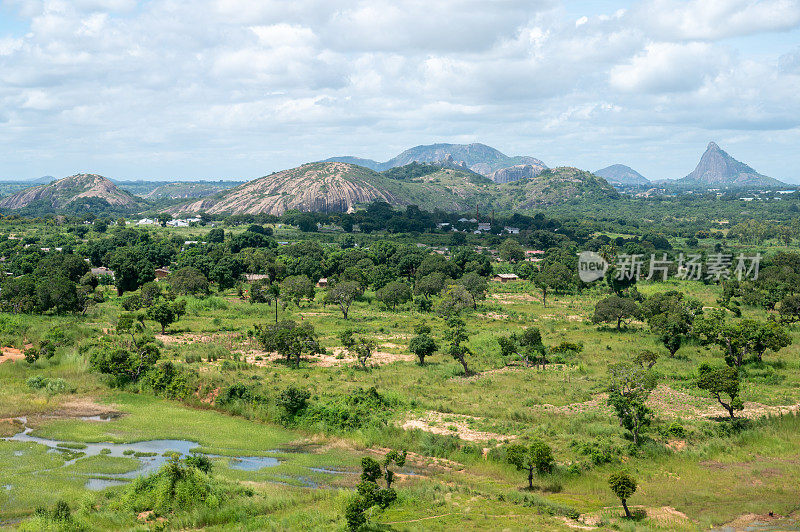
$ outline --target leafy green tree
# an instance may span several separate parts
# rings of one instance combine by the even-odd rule
[[[638,365],[622,363],[614,365],[609,368],[610,378],[608,388],[608,404],[613,407],[623,427],[630,432],[635,445],[640,445],[640,435],[644,427],[648,426],[652,419],[652,412],[645,404],[647,399],[657,384],[657,378],[650,370]]]
[[[548,291],[561,292],[568,290],[572,285],[572,280],[573,274],[566,265],[559,262],[552,262],[544,265],[539,273],[534,276],[534,284],[542,291],[543,301],[543,306],[546,307],[547,295]]]
[[[343,344],[348,351],[355,356],[363,368],[366,369],[366,363],[371,357],[377,346],[374,340],[361,336],[355,336],[351,329],[347,329],[340,334],[340,338]]]
[[[410,287],[405,282],[393,281],[387,284],[376,292],[376,299],[384,304],[389,308],[394,310],[398,304],[404,304],[412,299],[412,293]]]
[[[207,241],[213,243],[223,243],[225,238],[225,234],[224,229],[220,228],[212,228],[209,232],[207,236]]]
[[[256,337],[265,350],[277,352],[280,356],[285,357],[287,362],[295,368],[299,368],[300,358],[304,355],[322,354],[326,351],[320,344],[313,327],[310,323],[299,324],[291,320],[284,320],[274,325],[256,326]]]
[[[166,227],[167,223],[173,219],[172,215],[168,213],[162,213],[158,215],[157,214],[157,219],[162,227]]]
[[[627,505],[627,500],[636,492],[637,486],[635,479],[625,472],[620,471],[612,474],[609,478],[609,486],[613,493],[620,499],[627,518],[631,518],[632,516]]]
[[[444,288],[446,279],[444,274],[440,272],[434,272],[419,278],[416,283],[415,292],[421,295],[428,300],[432,296],[440,293]]]
[[[436,341],[430,336],[431,332],[431,327],[424,323],[414,326],[415,336],[409,341],[409,349],[418,359],[421,366],[425,365],[425,360],[428,356],[432,356],[438,349]]]
[[[596,305],[593,320],[594,323],[612,323],[616,322],[616,329],[619,331],[623,322],[639,315],[639,308],[635,300],[629,297],[621,297],[617,295],[613,295],[599,301]]]
[[[739,389],[740,385],[738,368],[729,366],[719,367],[713,367],[708,364],[702,364],[698,369],[698,376],[696,380],[696,384],[699,389],[709,392],[725,409],[732,420],[735,416],[733,412],[744,409],[744,405],[739,396]]]
[[[474,271],[469,271],[462,276],[459,280],[458,283],[462,285],[472,297],[473,304],[473,308],[476,309],[478,300],[482,300],[486,298],[486,293],[488,290],[488,283],[486,278]]]
[[[437,313],[446,318],[456,316],[463,311],[473,307],[473,299],[471,294],[461,285],[456,284],[448,287],[437,307]]]
[[[533,479],[534,471],[540,474],[551,473],[555,465],[555,461],[550,447],[544,441],[537,439],[533,439],[529,445],[517,444],[510,445],[506,451],[506,460],[519,471],[528,471],[528,489],[533,491]]]
[[[132,340],[128,341],[107,336],[100,339],[89,351],[89,362],[92,369],[113,376],[115,386],[121,386],[130,382],[136,382],[148,371],[154,367],[160,357],[160,351],[152,339],[146,336],[138,336],[132,335]]]
[[[635,355],[633,360],[633,364],[637,365],[649,370],[654,366],[657,361],[659,357],[658,353],[650,350],[644,350],[639,352]]]
[[[702,345],[716,345],[722,349],[726,363],[730,366],[740,367],[744,364],[746,355],[751,354],[760,362],[764,354],[768,348],[775,352],[791,344],[791,338],[782,326],[774,322],[762,322],[751,319],[744,319],[732,323],[726,321],[724,311],[715,311],[695,321],[692,332]]]
[[[523,360],[525,367],[529,367],[531,363],[537,364],[541,363],[543,370],[547,360],[546,355],[547,351],[542,341],[541,333],[537,327],[531,327],[524,330],[521,334],[513,333],[509,336],[501,336],[497,338],[501,351],[501,355],[505,358],[514,356],[518,356]]]
[[[341,311],[345,320],[348,319],[349,310],[351,306],[356,300],[362,296],[363,290],[359,283],[351,281],[337,282],[332,288],[328,289],[325,299],[325,303],[331,303],[337,305]]]
[[[292,385],[282,391],[277,400],[277,405],[284,411],[284,421],[291,422],[307,408],[310,397],[310,392]]]
[[[284,299],[292,301],[298,307],[302,300],[314,301],[315,296],[315,284],[311,279],[304,275],[293,275],[285,278],[280,284],[281,289]]]
[[[800,295],[788,295],[781,300],[778,305],[778,310],[781,323],[795,323],[800,321]]]
[[[114,273],[114,277],[117,290],[118,296],[122,296],[125,291],[134,291],[146,282],[151,281],[155,279],[155,268],[152,262],[135,249],[129,247],[127,248],[121,248],[111,253],[108,262],[108,266]]]
[[[375,506],[386,509],[396,500],[397,495],[391,485],[394,474],[387,467],[393,462],[401,467],[405,462],[406,452],[400,453],[392,451],[386,455],[384,462],[385,475],[381,469],[381,464],[369,457],[362,458],[362,472],[357,489],[357,493],[347,504],[345,508],[345,518],[349,531],[356,531],[362,528],[367,522],[366,511]],[[388,487],[383,488],[379,486],[378,482],[383,475]]]
[[[166,301],[160,301],[147,308],[145,315],[147,319],[154,321],[160,324],[161,328],[161,333],[165,334],[166,327],[179,319],[185,311],[185,301],[174,302]]]
[[[181,295],[205,295],[209,293],[209,284],[208,280],[201,271],[193,267],[189,266],[180,269],[176,271],[169,276],[169,280],[170,286],[175,293]]]
[[[457,317],[453,316],[448,318],[446,323],[447,327],[444,334],[444,339],[449,343],[447,351],[453,359],[459,362],[463,367],[465,376],[471,375],[467,361],[467,356],[471,354],[469,348],[464,345],[469,337],[466,331],[466,325],[464,321]]]
[[[512,238],[506,238],[500,246],[499,251],[500,257],[507,262],[516,263],[525,259],[525,251],[521,244],[516,240]]]

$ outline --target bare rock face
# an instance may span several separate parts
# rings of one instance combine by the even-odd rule
[[[118,188],[113,182],[102,176],[95,174],[79,174],[61,179],[46,185],[41,185],[23,190],[0,201],[0,208],[18,209],[26,207],[32,203],[44,200],[50,203],[53,208],[59,208],[84,198],[98,198],[107,201],[109,205],[123,207],[133,207],[137,205],[135,198],[128,193]]]
[[[786,185],[775,179],[762,175],[749,166],[735,159],[722,149],[714,142],[710,142],[700,160],[695,170],[680,181],[694,182],[706,185],[723,186],[781,186]]]
[[[488,177],[496,183],[506,183],[535,177],[541,174],[546,169],[543,165],[523,164],[500,169],[490,174]]]
[[[291,209],[309,212],[346,212],[353,209],[355,205],[380,200],[395,204],[403,203],[390,192],[374,183],[381,179],[379,174],[366,168],[343,162],[321,162],[307,164],[257,179],[217,196],[183,206],[180,212],[194,212],[205,211],[211,213],[256,214],[263,213],[279,215]]]

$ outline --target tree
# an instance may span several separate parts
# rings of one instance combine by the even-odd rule
[[[415,326],[414,330],[416,335],[409,341],[409,349],[418,359],[421,366],[425,364],[425,358],[432,355],[438,350],[438,346],[435,340],[430,336],[431,330],[430,326],[424,323]]]
[[[281,290],[285,300],[288,299],[298,306],[303,299],[310,301],[314,300],[316,292],[314,283],[310,278],[305,275],[294,275],[286,277],[280,284]]]
[[[291,385],[282,391],[277,400],[277,404],[284,412],[284,416],[285,421],[290,422],[303,411],[306,409],[310,395],[309,391]]]
[[[169,276],[169,282],[172,289],[176,294],[183,295],[206,295],[209,291],[209,281],[198,269],[189,266],[180,269],[176,271]]]
[[[506,458],[507,462],[516,467],[519,472],[524,470],[528,472],[528,489],[533,491],[533,475],[535,470],[539,474],[551,473],[555,464],[551,448],[545,443],[538,439],[534,439],[529,445],[515,444],[508,447],[506,451]]]
[[[633,298],[627,297],[621,297],[617,295],[612,295],[598,302],[595,308],[595,312],[593,318],[593,323],[611,323],[616,322],[616,329],[619,331],[623,322],[637,316],[639,312],[638,306]]]
[[[447,319],[446,323],[447,327],[444,334],[444,338],[449,344],[447,351],[452,357],[462,365],[465,376],[469,376],[471,373],[468,367],[466,358],[471,352],[464,344],[469,337],[466,331],[466,326],[464,320],[454,316]]]
[[[525,253],[524,249],[518,241],[512,238],[506,238],[500,246],[499,251],[500,257],[507,262],[516,263],[525,259]]]
[[[781,323],[795,323],[800,321],[800,295],[790,295],[785,297],[778,303],[778,308]]]
[[[466,272],[459,280],[458,283],[462,285],[472,297],[473,304],[473,308],[477,308],[477,301],[485,299],[488,288],[488,284],[486,278],[474,271]]]
[[[650,424],[652,417],[652,411],[644,404],[657,383],[655,374],[639,365],[621,363],[609,367],[610,381],[608,387],[608,404],[614,408],[622,426],[631,433],[635,446],[640,444],[640,434],[644,427]]]
[[[392,462],[401,467],[405,464],[406,452],[390,451],[384,459],[384,472],[382,472],[380,463],[369,457],[362,458],[362,471],[356,494],[347,504],[345,508],[345,518],[349,531],[356,531],[362,528],[367,522],[366,511],[376,505],[385,510],[396,500],[397,495],[391,484],[395,474],[387,468]],[[386,482],[387,486],[383,488],[378,485],[378,481],[382,476]]]
[[[571,286],[572,273],[567,266],[559,262],[553,262],[544,265],[542,269],[534,278],[534,284],[542,291],[543,299],[543,306],[546,307],[547,294],[549,290],[560,292],[567,290]]]
[[[461,285],[452,285],[449,286],[437,308],[438,314],[444,317],[457,316],[460,312],[473,306],[473,299],[471,294]]]
[[[445,288],[445,275],[440,272],[433,272],[418,279],[415,286],[415,292],[421,295],[428,300],[432,296],[440,293]]]
[[[729,366],[719,367],[713,367],[707,364],[702,364],[698,369],[698,376],[696,380],[696,384],[699,389],[709,392],[725,409],[733,420],[735,411],[744,409],[743,403],[739,397],[739,388],[740,384],[739,377],[738,368]]]
[[[659,357],[658,353],[650,350],[643,350],[636,354],[633,360],[633,364],[641,366],[649,370],[654,366],[657,361]]]
[[[301,356],[325,353],[325,349],[320,345],[313,327],[310,323],[299,324],[291,320],[284,320],[278,323],[265,326],[256,325],[256,337],[265,350],[277,352],[280,356],[285,357],[287,362],[295,368],[299,368]]]
[[[669,353],[673,358],[690,332],[696,311],[699,312],[699,303],[684,300],[683,294],[676,291],[668,291],[652,295],[642,303],[641,310],[642,317],[648,322],[652,332],[656,334]]]
[[[366,363],[371,357],[377,346],[375,341],[362,336],[356,337],[351,329],[347,329],[341,333],[340,338],[343,344],[348,351],[355,356],[363,368],[366,369]]]
[[[160,351],[148,336],[137,336],[131,333],[131,340],[125,341],[118,337],[105,336],[101,338],[89,352],[89,364],[95,370],[114,377],[114,385],[121,386],[129,382],[136,382],[148,371],[154,367],[160,357]]]
[[[531,361],[536,364],[541,363],[543,369],[547,361],[546,356],[547,351],[542,341],[541,333],[537,327],[531,327],[526,329],[520,334],[514,333],[507,337],[503,336],[497,338],[501,351],[502,357],[519,356],[523,360],[525,367],[529,367]]]
[[[337,305],[341,311],[345,320],[348,319],[349,310],[354,301],[363,295],[363,289],[359,283],[352,281],[345,281],[338,283],[328,290],[325,299],[325,303],[332,303]]]
[[[376,299],[384,304],[389,308],[394,309],[399,304],[406,303],[412,299],[412,293],[410,288],[406,283],[398,281],[391,281],[376,292]]]
[[[627,500],[636,492],[637,486],[635,479],[625,472],[620,471],[612,474],[609,478],[609,486],[612,491],[621,501],[627,518],[631,518],[632,516],[627,505]]]
[[[165,330],[166,326],[171,324],[178,320],[183,314],[185,310],[185,301],[176,302],[160,301],[147,308],[145,315],[147,319],[155,321],[161,325],[161,333],[165,335]]]
[[[225,234],[224,229],[220,228],[212,228],[209,232],[207,236],[207,240],[211,243],[224,243]]]
[[[774,322],[762,322],[751,319],[745,319],[732,323],[727,322],[723,311],[716,311],[695,321],[693,328],[693,333],[698,339],[702,345],[716,345],[722,349],[724,354],[726,363],[730,366],[741,367],[744,363],[746,355],[753,354],[756,360],[761,361],[765,350],[770,349],[776,352],[792,343],[791,338],[782,326]]]
[[[167,213],[162,213],[158,215],[157,214],[157,219],[162,227],[166,227],[168,221],[171,221],[173,218],[171,214]]]

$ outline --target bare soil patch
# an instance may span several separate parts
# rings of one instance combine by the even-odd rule
[[[493,440],[510,440],[517,437],[513,435],[506,435],[475,430],[469,426],[471,422],[482,421],[479,417],[457,414],[447,414],[433,411],[429,411],[423,416],[408,419],[401,424],[401,428],[408,430],[418,429],[440,435],[454,435],[466,441],[476,442]]]
[[[19,349],[11,347],[3,347],[0,351],[2,354],[0,357],[0,363],[12,361],[24,360],[25,359],[23,351]],[[27,348],[31,346],[26,346]]]

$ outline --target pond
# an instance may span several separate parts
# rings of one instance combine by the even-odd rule
[[[121,484],[128,480],[155,472],[173,455],[188,456],[201,445],[196,442],[184,440],[150,440],[131,443],[90,443],[62,441],[38,437],[31,434],[33,429],[27,426],[26,418],[19,418],[24,427],[24,431],[3,440],[40,444],[48,447],[50,452],[60,452],[67,458],[62,466],[67,467],[84,458],[100,455],[121,458],[132,458],[138,460],[140,464],[138,468],[128,472],[111,474],[101,473],[89,473],[87,474],[101,476],[104,478],[90,478],[85,485],[89,490],[101,490],[108,487]],[[257,471],[266,467],[272,467],[280,464],[280,459],[268,456],[227,456],[207,454],[209,458],[227,458],[228,468],[246,471]],[[18,456],[23,452],[18,451],[14,454]]]

